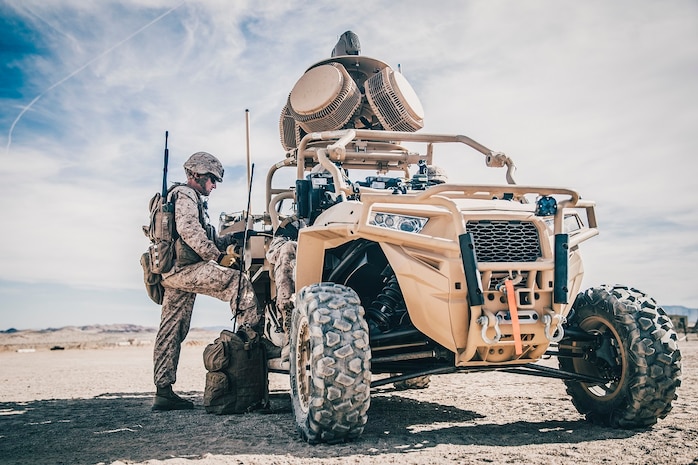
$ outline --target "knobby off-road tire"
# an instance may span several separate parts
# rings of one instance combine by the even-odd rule
[[[588,333],[599,336],[598,343],[593,343],[563,339],[560,343],[561,352],[569,351],[587,354],[584,358],[560,358],[559,363],[562,370],[598,377],[613,378],[607,384],[598,384],[575,381],[564,381],[575,408],[593,423],[614,427],[627,428],[648,427],[667,415],[671,409],[680,382],[681,368],[681,356],[677,343],[677,337],[670,319],[654,300],[638,290],[621,286],[608,286],[604,285],[579,294],[574,302],[572,315],[567,326],[581,329]]]
[[[358,295],[351,289],[338,284],[322,283],[305,287],[298,293],[291,326],[290,371],[292,405],[297,427],[303,439],[310,443],[326,442],[333,443],[358,438],[363,432],[370,403],[370,351],[368,329]]]

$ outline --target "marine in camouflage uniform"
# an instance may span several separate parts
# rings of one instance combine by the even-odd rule
[[[298,230],[306,225],[304,221],[293,216],[282,222],[275,232],[275,236],[268,247],[266,258],[273,268],[273,276],[276,289],[275,305],[276,309],[276,319],[281,325],[284,335],[284,340],[279,359],[271,360],[270,366],[282,369],[287,368],[290,352],[289,338],[292,313],[294,306],[296,261]]]
[[[217,237],[215,229],[209,222],[206,203],[202,197],[209,195],[223,176],[223,167],[216,158],[205,152],[196,152],[183,164],[187,175],[187,184],[176,185],[169,194],[175,206],[175,228],[179,237],[175,245],[175,264],[171,271],[162,275],[162,283],[164,290],[160,325],[154,348],[154,380],[157,390],[153,406],[154,410],[188,409],[194,407],[192,403],[177,396],[170,387],[176,382],[176,374],[182,343],[188,334],[196,294],[204,294],[229,302],[238,326],[251,328],[258,334],[262,334],[263,310],[256,298],[250,281],[237,270],[220,265],[231,261],[224,251],[232,241],[232,236]]]
[[[290,334],[290,327],[291,315],[294,305],[292,298],[295,291],[295,273],[297,242],[288,237],[277,235],[271,242],[266,255],[267,260],[273,265],[273,273],[276,290],[276,302],[277,316],[282,325],[285,334]]]

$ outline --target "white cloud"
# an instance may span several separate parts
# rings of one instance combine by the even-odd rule
[[[18,227],[4,228],[0,249],[0,280],[60,283],[107,289],[140,289],[139,253],[146,247],[139,227],[147,220],[146,201],[160,187],[164,130],[170,130],[170,180],[181,180],[181,164],[193,151],[208,150],[221,158],[229,174],[211,198],[211,215],[244,208],[245,108],[250,108],[253,159],[257,165],[253,208],[262,211],[265,170],[284,156],[278,137],[278,115],[292,86],[308,66],[328,56],[338,36],[348,28],[360,35],[362,53],[401,67],[425,105],[427,131],[466,134],[494,150],[506,152],[518,165],[518,183],[567,186],[598,202],[602,236],[586,244],[589,283],[619,275],[616,281],[642,283],[646,290],[661,294],[667,304],[697,305],[690,280],[690,264],[698,259],[694,150],[698,140],[698,31],[696,2],[606,1],[444,1],[436,8],[421,1],[375,2],[368,8],[345,2],[158,1],[50,2],[27,0],[11,9],[38,34],[39,54],[17,57],[27,82],[20,87],[25,98],[3,101],[0,111],[0,146],[5,146],[10,123],[31,99],[46,92],[16,124],[9,153],[0,153],[0,214]],[[479,183],[504,181],[502,170],[486,170],[481,156],[473,151],[468,160],[436,160],[449,169],[451,179]],[[128,37],[173,7],[173,11],[126,41]]]

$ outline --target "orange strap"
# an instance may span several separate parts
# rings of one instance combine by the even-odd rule
[[[512,325],[513,335],[516,355],[520,355],[523,353],[521,335],[515,293],[514,285],[512,280],[508,279],[505,282],[505,287],[507,296],[508,304]]]

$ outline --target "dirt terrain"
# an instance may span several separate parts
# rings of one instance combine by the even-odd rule
[[[432,377],[431,388],[417,391],[394,391],[390,385],[373,390],[368,426],[361,440],[346,444],[310,446],[299,440],[292,418],[287,375],[270,375],[272,407],[271,412],[221,416],[206,414],[202,405],[205,371],[202,361],[202,348],[218,334],[204,331],[194,332],[182,354],[176,390],[191,398],[197,406],[193,411],[152,413],[151,353],[153,333],[135,330],[127,335],[97,335],[75,330],[72,337],[54,334],[52,339],[44,333],[25,334],[19,347],[17,334],[0,334],[0,374],[0,464],[181,464],[192,465],[235,464],[503,464],[698,464],[698,337],[692,334],[679,344],[683,355],[683,383],[671,414],[649,430],[617,430],[590,425],[577,413],[567,396],[562,381],[502,373],[457,374]]]

